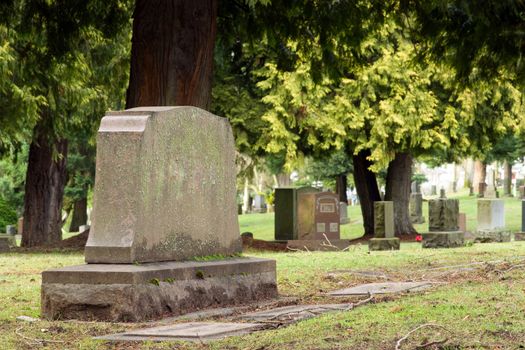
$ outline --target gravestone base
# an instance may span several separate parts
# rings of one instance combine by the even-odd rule
[[[464,246],[464,232],[460,231],[450,231],[446,232],[432,232],[422,233],[422,248],[447,248],[460,247]]]
[[[511,242],[511,231],[499,230],[495,229],[493,230],[485,229],[483,230],[477,230],[476,235],[475,242],[484,243],[492,243]]]
[[[42,277],[42,316],[47,319],[68,319],[135,322],[183,314],[207,308],[240,304],[277,297],[276,272],[275,260],[252,258],[235,258],[215,261],[201,262],[194,261],[135,264],[91,264],[67,267],[44,271]]]
[[[515,232],[514,235],[514,240],[517,241],[525,241],[525,232]]]
[[[395,237],[390,237],[392,238],[371,238],[368,243],[369,250],[372,251],[396,250],[400,250],[400,242],[399,238]]]
[[[16,241],[14,236],[12,235],[0,234],[0,252],[6,252],[10,251],[11,247],[17,246],[16,245]]]

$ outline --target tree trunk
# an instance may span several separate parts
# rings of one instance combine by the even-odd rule
[[[83,199],[76,200],[73,205],[73,213],[71,223],[69,228],[69,232],[78,232],[81,225],[86,225],[88,217],[87,216],[87,198],[81,198]]]
[[[417,232],[412,225],[409,215],[409,208],[410,190],[412,171],[412,167],[413,159],[411,155],[407,153],[398,153],[395,157],[389,164],[387,172],[385,200],[394,202],[394,217],[395,233],[396,235],[405,234],[413,234]]]
[[[512,186],[512,163],[508,161],[504,161],[504,196],[512,196],[512,190],[511,192]]]
[[[486,187],[486,163],[478,160],[476,160],[474,164],[474,178],[473,183],[474,191],[476,191],[477,192],[479,196],[483,197],[484,195],[484,191]]]
[[[359,152],[358,154],[353,156],[353,164],[354,170],[353,175],[357,193],[358,194],[362,213],[365,236],[373,235],[374,231],[374,201],[380,201],[381,199],[375,173],[369,170],[371,163],[367,158],[370,154],[369,150]]]
[[[338,194],[340,203],[341,202],[348,203],[348,200],[346,192],[347,188],[347,178],[346,174],[341,174],[336,177],[336,193]]]
[[[61,213],[64,189],[66,181],[67,140],[59,140],[52,146],[44,136],[36,136],[30,146],[25,188],[24,209],[24,221],[22,237],[22,247],[30,247],[46,245],[50,246],[59,244],[62,236],[61,230],[62,224]],[[53,147],[57,153],[53,156]]]
[[[136,0],[133,21],[130,80],[127,92],[126,108],[141,106],[162,106],[189,105],[209,109],[211,98],[213,56],[216,33],[217,0]]]

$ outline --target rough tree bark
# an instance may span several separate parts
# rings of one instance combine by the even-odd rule
[[[190,105],[208,109],[211,99],[213,56],[216,33],[217,0],[137,0],[134,9],[130,80],[127,93],[126,108],[141,106],[159,106]]]
[[[486,185],[486,163],[478,160],[476,160],[474,164],[474,179],[473,181],[474,191],[478,193],[478,196],[482,197],[484,196],[484,192]],[[480,185],[480,184],[485,184],[481,186]]]
[[[73,205],[73,211],[71,223],[69,228],[69,232],[75,232],[79,231],[79,227],[86,224],[88,219],[87,214],[87,198],[81,198],[83,199],[76,200]]]
[[[336,193],[338,194],[340,203],[341,202],[348,203],[347,192],[346,194],[347,184],[347,178],[346,174],[341,174],[336,177]]]
[[[61,230],[62,224],[61,213],[64,189],[66,181],[67,140],[59,140],[53,144],[49,142],[47,138],[38,133],[38,124],[35,130],[35,136],[30,146],[25,188],[24,209],[24,223],[21,243],[23,247],[48,246],[57,245],[61,240]]]
[[[357,193],[358,194],[362,213],[365,236],[371,236],[374,232],[374,201],[380,201],[381,199],[375,173],[369,170],[371,163],[367,158],[370,154],[369,150],[359,152],[358,154],[353,156],[353,166],[354,170],[353,175]]]
[[[405,234],[412,234],[417,233],[410,221],[409,212],[410,186],[411,186],[412,168],[413,159],[411,155],[407,153],[397,153],[394,159],[389,164],[387,172],[385,196],[385,201],[394,201],[394,215],[395,233],[396,235]]]
[[[512,163],[508,161],[504,161],[504,196],[512,196],[512,167]]]

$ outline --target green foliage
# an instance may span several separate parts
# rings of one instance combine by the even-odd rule
[[[1,197],[0,198],[0,232],[4,232],[6,224],[7,225],[16,225],[18,217],[16,212],[14,208],[6,201]]]
[[[415,173],[413,174],[412,175],[412,181],[415,182],[420,185],[420,184],[424,183],[428,181],[427,177],[424,174],[420,173]]]
[[[25,175],[27,166],[28,148],[29,148],[27,144],[23,144],[19,150],[14,150],[0,159],[0,197],[4,199],[11,207],[15,209],[18,214],[21,215],[23,211],[24,199],[24,193]]]

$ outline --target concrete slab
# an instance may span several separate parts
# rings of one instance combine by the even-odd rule
[[[408,292],[419,291],[428,288],[432,286],[433,282],[385,282],[383,283],[372,283],[360,285],[349,288],[338,290],[328,293],[329,295],[336,296],[347,296],[375,294],[387,294],[403,292]]]
[[[327,312],[347,310],[353,304],[323,304],[319,305],[300,305],[288,306],[256,312],[246,314],[239,317],[239,319],[258,322],[279,321],[297,321],[316,316]]]
[[[95,339],[115,341],[163,341],[170,340],[174,341],[178,340],[191,341],[201,341],[224,338],[225,337],[249,333],[262,328],[265,325],[254,323],[239,323],[199,322],[192,322],[180,324],[135,330],[123,333],[114,334],[106,336],[96,337]]]

